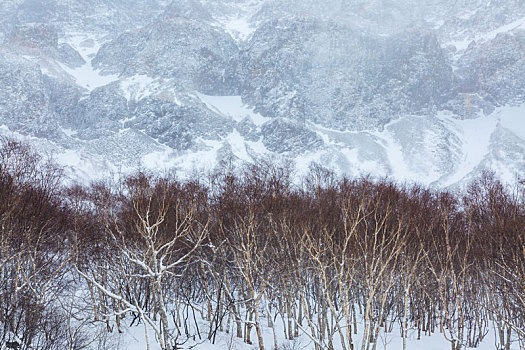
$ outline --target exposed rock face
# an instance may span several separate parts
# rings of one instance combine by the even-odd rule
[[[335,0],[85,0],[5,0],[0,3],[0,123],[15,131],[51,141],[56,149],[83,153],[85,158],[116,165],[167,164],[189,170],[202,164],[208,166],[231,159],[250,160],[261,155],[293,157],[300,165],[315,161],[349,174],[369,173],[447,186],[464,181],[488,166],[508,177],[525,172],[519,150],[525,148],[525,7],[523,0],[492,1],[398,0],[373,0],[362,2]]]
[[[207,24],[179,17],[173,17],[130,33],[124,33],[115,40],[102,47],[93,62],[94,68],[101,68],[104,73],[120,74],[125,76],[142,75],[175,79],[188,87],[208,94],[227,95],[236,94],[238,83],[234,73],[236,66],[237,46],[229,35]]]
[[[56,49],[58,45],[58,34],[56,28],[51,25],[37,23],[37,24],[20,25],[16,26],[9,41],[11,45],[35,48],[51,48]]]
[[[26,133],[44,136],[46,132],[52,132],[54,124],[56,126],[56,121],[50,112],[49,97],[44,82],[44,77],[38,65],[9,54],[5,55],[0,54],[0,102],[0,122],[12,129],[22,131]]]
[[[322,140],[317,136],[315,132],[309,130],[294,123],[287,122],[279,119],[276,119],[263,125],[262,130],[263,138],[263,142],[267,148],[271,151],[279,153],[288,152],[294,152],[301,153],[307,151],[316,151],[322,144]]]
[[[495,38],[487,42],[478,44],[473,42],[459,60],[457,73],[460,87],[464,92],[473,93],[478,93],[487,100],[496,105],[523,103],[525,95],[525,28],[514,33],[505,33],[497,34]]]
[[[434,34],[424,30],[411,30],[385,38],[376,35],[364,34],[347,25],[339,25],[318,20],[293,18],[265,24],[257,31],[244,52],[242,71],[245,82],[243,97],[264,114],[301,120],[310,120],[328,127],[340,129],[362,129],[381,126],[393,119],[406,114],[430,114],[442,107],[454,94],[452,69]],[[281,34],[275,35],[276,29]]]
[[[71,68],[78,68],[87,63],[78,52],[70,45],[66,43],[61,43],[58,48],[58,53],[60,61],[66,65]]]
[[[189,150],[195,143],[197,138],[202,138],[210,140],[220,140],[232,131],[233,123],[226,119],[219,117],[208,111],[193,107],[181,106],[171,102],[153,98],[145,98],[138,102],[132,114],[137,116],[129,125],[144,131],[148,135],[171,147],[176,150]]]

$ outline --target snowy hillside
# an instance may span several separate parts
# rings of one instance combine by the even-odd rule
[[[333,169],[339,174],[383,176],[440,187],[464,184],[486,169],[493,169],[501,179],[512,184],[525,175],[525,63],[525,7],[521,1],[459,1],[398,1],[380,0],[363,3],[336,0],[308,1],[239,0],[117,1],[90,0],[85,6],[69,1],[4,1],[0,7],[0,111],[1,133],[34,139],[66,166],[71,177],[84,181],[103,175],[106,170],[125,171],[143,167],[165,168],[176,167],[183,174],[214,168],[222,162],[249,162],[265,156],[294,162],[300,177],[313,161]]]

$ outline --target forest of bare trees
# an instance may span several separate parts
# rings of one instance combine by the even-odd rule
[[[0,152],[0,347],[24,349],[107,349],[105,334],[124,331],[128,326],[142,326],[148,340],[166,350],[183,348],[188,340],[215,342],[218,333],[228,333],[262,349],[281,349],[277,339],[293,339],[305,335],[315,349],[376,350],[380,335],[398,331],[405,349],[409,332],[418,336],[440,334],[454,350],[478,346],[491,331],[496,331],[496,348],[525,347],[525,195],[523,185],[509,190],[487,173],[461,192],[435,190],[383,180],[340,178],[322,167],[314,167],[299,184],[288,169],[262,163],[237,169],[228,168],[191,181],[182,181],[173,176],[138,172],[120,180],[65,186],[61,169],[17,141],[1,139]],[[263,332],[273,331],[273,344],[263,342]],[[277,321],[285,327],[274,327]]]

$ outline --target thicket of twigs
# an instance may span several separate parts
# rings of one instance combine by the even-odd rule
[[[365,179],[339,179],[328,171],[316,166],[300,185],[294,184],[288,169],[259,164],[213,174],[199,180],[182,182],[173,177],[138,173],[113,184],[99,182],[88,187],[74,186],[63,188],[60,169],[40,158],[26,146],[4,138],[0,150],[0,343],[27,349],[65,349],[104,348],[103,333],[121,331],[125,325],[147,324],[150,341],[158,342],[163,350],[181,348],[189,338],[215,341],[217,332],[230,332],[263,350],[262,329],[273,329],[275,341],[271,348],[278,348],[275,320],[284,323],[284,335],[288,340],[306,334],[317,349],[375,349],[381,332],[398,332],[406,345],[408,331],[424,334],[439,333],[449,341],[452,349],[478,345],[492,328],[497,330],[497,346],[504,349],[525,339],[525,206],[523,189],[508,190],[488,174],[474,182],[462,193],[430,190],[419,186]],[[95,332],[99,323],[104,325],[103,332]],[[364,335],[364,341],[356,341],[358,334]]]

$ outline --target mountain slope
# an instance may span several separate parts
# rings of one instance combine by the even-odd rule
[[[510,184],[525,175],[523,151],[525,147],[525,8],[523,1],[471,2],[374,0],[369,2],[276,0],[93,1],[86,5],[68,1],[19,0],[3,2],[0,6],[0,106],[2,133],[16,133],[37,141],[67,167],[74,178],[85,180],[107,171],[131,170],[139,166],[162,168],[175,166],[188,176],[195,169],[210,169],[224,161],[232,162],[254,161],[263,156],[293,160],[298,176],[314,161],[348,175],[371,174],[441,186],[460,185],[488,167]]]

